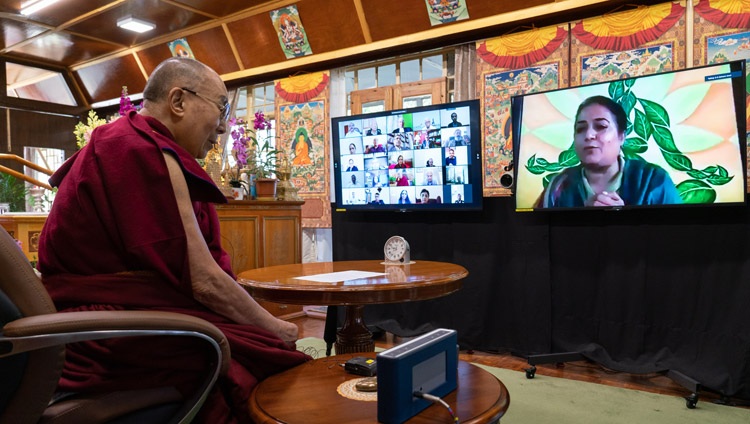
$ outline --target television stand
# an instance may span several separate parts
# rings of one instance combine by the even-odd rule
[[[691,391],[691,395],[683,397],[686,401],[686,407],[689,409],[695,409],[699,397],[700,383],[688,376],[678,371],[672,370],[666,370],[666,376],[681,386]]]
[[[536,369],[536,365],[554,363],[560,363],[583,360],[586,359],[581,352],[563,352],[561,353],[540,354],[534,355],[528,355],[527,360],[530,367],[525,369],[527,379],[532,379],[535,377]]]
[[[559,353],[541,354],[527,356],[527,360],[530,367],[525,369],[527,379],[534,379],[536,371],[536,365],[554,363],[560,364],[566,362],[585,360],[585,356],[580,352],[563,352]],[[699,398],[700,384],[698,381],[678,371],[672,370],[666,370],[665,375],[676,383],[692,392],[690,395],[684,397],[687,409],[695,409]]]

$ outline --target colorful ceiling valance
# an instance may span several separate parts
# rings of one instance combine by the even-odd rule
[[[586,19],[574,24],[571,30],[578,40],[592,47],[605,50],[618,51],[634,49],[659,38],[676,23],[685,11],[685,7],[676,2],[646,7],[640,7],[634,10],[606,15],[596,18]]]
[[[711,22],[726,28],[747,28],[750,24],[750,0],[697,0],[694,7],[695,12],[705,19]]]
[[[518,69],[527,67],[545,59],[563,43],[567,36],[567,30],[559,26],[552,26],[500,37],[480,42],[477,46],[477,54],[484,61],[498,68]]]
[[[275,91],[280,97],[289,102],[296,103],[304,103],[318,96],[326,88],[329,81],[329,76],[327,72],[317,72],[319,73],[305,74],[278,80],[275,85]]]

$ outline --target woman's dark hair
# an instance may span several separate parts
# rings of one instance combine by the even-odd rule
[[[399,196],[398,204],[410,204],[411,202],[408,196],[408,192],[405,191],[407,190],[402,190]],[[405,193],[406,197],[404,199],[403,196]]]
[[[618,133],[624,133],[627,127],[627,116],[622,106],[610,98],[603,96],[593,96],[584,100],[579,106],[575,116],[574,125],[578,120],[579,115],[584,108],[594,104],[602,106],[608,109],[614,117],[616,122]]]

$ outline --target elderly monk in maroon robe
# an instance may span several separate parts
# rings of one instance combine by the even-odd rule
[[[198,421],[214,423],[249,422],[246,403],[252,389],[261,379],[311,359],[293,348],[299,331],[296,325],[273,317],[236,283],[227,253],[221,249],[218,218],[213,203],[226,203],[226,199],[198,163],[227,129],[228,104],[226,87],[217,73],[198,61],[182,58],[169,58],[155,69],[145,88],[143,108],[95,130],[88,145],[71,157],[49,181],[59,189],[40,238],[39,265],[44,283],[60,311],[105,310],[154,310],[178,312],[200,317],[216,325],[228,337],[232,358],[229,374],[221,378],[200,413]],[[64,372],[58,386],[61,391],[79,392],[173,385],[184,391],[193,389],[203,379],[201,372],[209,358],[196,355],[195,342],[177,337],[151,337],[80,343],[68,347]]]

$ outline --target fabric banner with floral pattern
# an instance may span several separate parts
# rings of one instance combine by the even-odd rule
[[[505,181],[504,175],[512,173],[511,163],[513,158],[510,118],[510,98],[515,95],[556,89],[567,84],[569,44],[568,25],[544,27],[477,42],[477,83],[478,95],[482,101],[483,155],[483,195],[488,197],[493,196],[511,196],[512,191]]]
[[[571,24],[570,56],[571,60],[571,85],[589,84],[679,69],[686,67],[686,28],[684,24],[686,10],[685,6],[677,2],[669,2],[650,6],[642,6],[635,9],[582,20]]]
[[[299,75],[276,81],[275,90],[280,97],[288,102],[295,103],[304,103],[318,96],[328,86],[329,80],[328,72],[316,72],[318,73]]]
[[[573,25],[571,32],[580,41],[594,48],[599,49],[617,51],[634,49],[659,38],[675,25],[685,11],[685,7],[676,2],[646,7],[640,7],[632,11],[622,12],[584,20]]]
[[[695,17],[693,24],[694,51],[693,60],[693,66],[698,66],[734,60],[741,60],[750,61],[750,16],[750,0],[697,0],[694,7]],[[747,94],[746,123],[750,129],[750,93]],[[750,194],[750,172],[747,176],[747,190]],[[750,170],[750,156],[748,156],[746,166]]]
[[[513,69],[524,68],[545,59],[561,45],[567,38],[568,33],[564,26],[553,26],[509,35],[484,41],[477,44],[477,54],[481,59],[497,68],[506,68]]]
[[[697,14],[708,21],[725,28],[747,28],[750,24],[750,1],[746,0],[696,0],[694,9]]]

